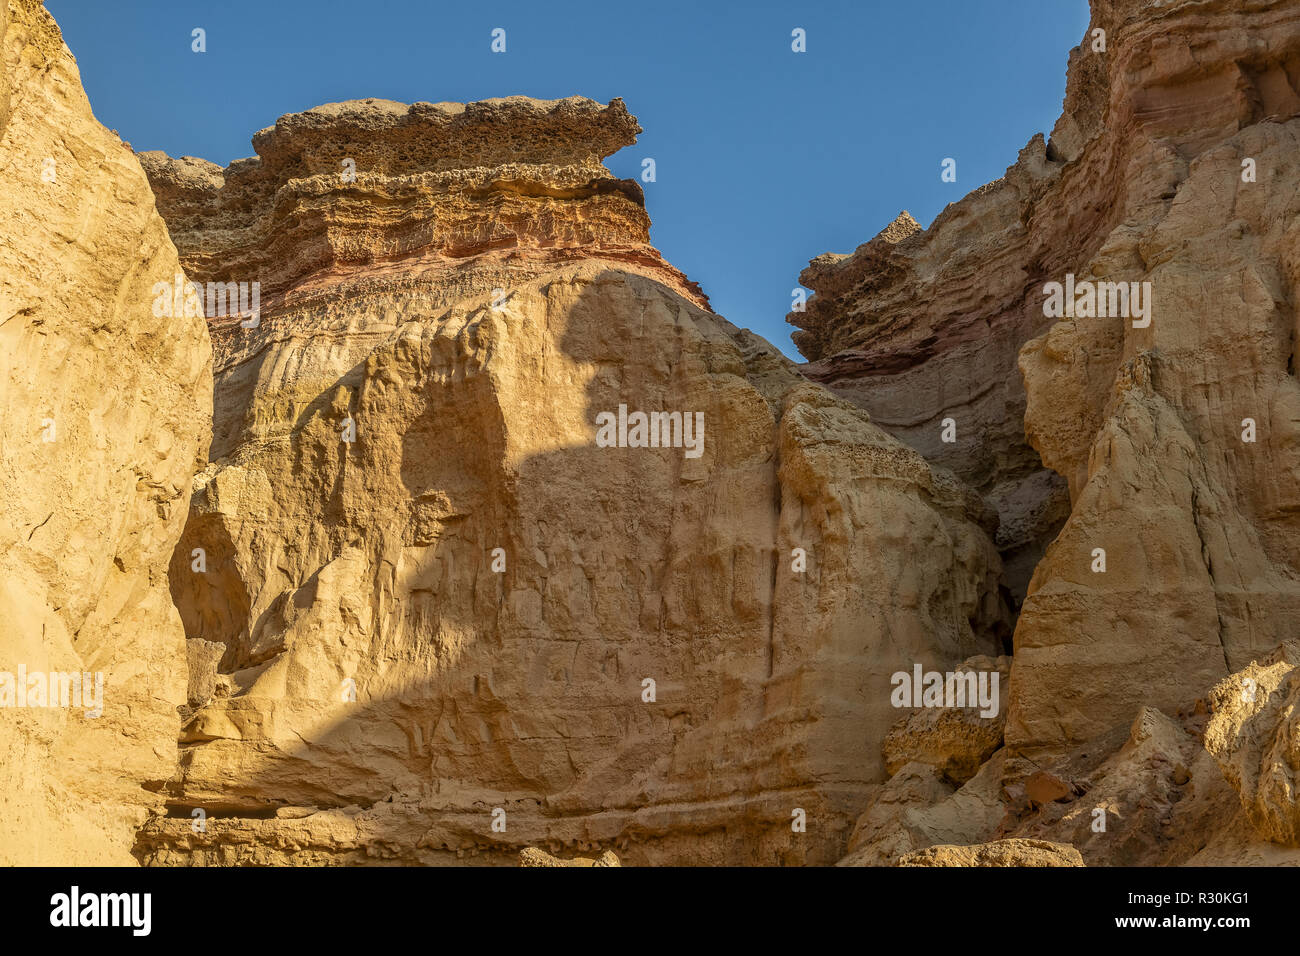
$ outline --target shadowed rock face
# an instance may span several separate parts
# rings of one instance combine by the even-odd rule
[[[530,844],[569,852],[613,844],[626,862],[831,862],[884,771],[881,744],[894,718],[889,676],[916,663],[947,670],[972,654],[995,654],[1008,631],[990,515],[978,496],[795,371],[771,346],[709,311],[704,296],[651,248],[639,188],[613,179],[599,160],[640,131],[620,102],[508,100],[464,105],[344,103],[285,118],[253,140],[261,156],[221,171],[191,159],[143,158],[191,278],[265,283],[259,326],[217,318],[214,461],[197,479],[191,517],[171,568],[171,588],[190,639],[190,701],[171,795],[174,815],[142,831],[136,853],[147,862],[437,862],[470,854],[504,864]],[[619,409],[702,414],[704,447],[597,447],[597,417]],[[192,833],[189,812],[210,812],[205,833]],[[208,555],[206,573],[190,569],[196,548]],[[355,181],[339,176],[346,157],[356,159]]]
[[[177,319],[152,313],[153,283],[172,282],[180,264],[139,164],[127,145],[96,122],[81,87],[76,65],[53,20],[35,0],[0,1],[0,412],[0,696],[0,865],[130,864],[134,832],[163,801],[157,792],[174,770],[174,741],[185,687],[184,634],[167,586],[166,569],[187,514],[192,474],[208,457],[211,399],[211,352],[203,319]],[[78,676],[77,684],[57,684],[58,707],[49,691],[50,673]],[[102,716],[87,717],[85,689],[102,704]],[[31,682],[38,674],[45,691],[40,708]]]
[[[1300,393],[1295,382],[1300,241],[1300,8],[1277,0],[1096,1],[1088,41],[1071,55],[1065,110],[1049,141],[1036,136],[1004,178],[951,206],[925,231],[905,215],[851,256],[818,258],[801,279],[816,291],[795,340],[814,363],[801,368],[710,310],[705,295],[650,247],[641,191],[601,163],[640,131],[620,101],[504,99],[464,105],[356,101],[287,116],[253,139],[258,156],[221,169],[202,160],[133,153],[94,121],[56,26],[34,0],[1,0],[0,166],[0,431],[7,482],[0,517],[0,670],[104,672],[104,714],[0,706],[0,863],[492,864],[809,863],[936,865],[1297,864],[1295,642],[1300,613]],[[1045,312],[1047,284],[1076,280],[1150,284],[1151,321]],[[894,709],[895,675],[916,670],[998,677],[1000,706]],[[610,447],[601,420],[623,408],[695,422],[694,442],[672,429]],[[254,317],[229,303],[202,321],[206,294],[258,283]],[[1007,595],[1022,601],[1009,660]]]
[[[1031,214],[1057,173],[1041,137],[1034,138],[1003,180],[982,188],[947,208],[925,232],[906,212],[851,255],[822,255],[800,274],[799,283],[814,291],[804,310],[786,318],[802,329],[792,336],[803,354],[814,360],[801,369],[806,376],[868,411],[874,422],[976,488],[1000,517],[995,539],[1005,565],[1004,584],[1015,607],[1023,601],[1032,572],[1070,510],[1065,481],[1044,467],[1024,433],[1025,392],[1015,368],[1018,351],[1028,338],[1048,328],[1029,267],[1058,272],[1072,251],[1048,246],[1059,241],[1059,221]]]

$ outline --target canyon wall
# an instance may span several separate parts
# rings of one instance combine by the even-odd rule
[[[171,568],[171,589],[189,638],[189,697],[168,816],[145,827],[136,852],[146,863],[509,862],[528,845],[569,853],[614,846],[625,863],[805,863],[837,860],[851,824],[885,775],[881,745],[891,725],[890,674],[996,652],[1009,633],[991,513],[976,494],[799,373],[773,347],[712,313],[703,294],[652,249],[639,185],[613,178],[600,161],[640,132],[621,102],[513,98],[460,105],[357,100],[284,117],[252,140],[258,156],[221,169],[197,159],[141,156],[189,276],[200,283],[261,283],[260,313],[212,317],[216,377],[212,464],[198,477],[190,517]],[[684,447],[603,447],[597,425],[620,410],[681,413],[703,443]]]
[[[1127,717],[1137,703],[1169,709],[1295,634],[1300,618],[1300,391],[1295,366],[1300,257],[1297,139],[1300,130],[1300,10],[1292,3],[1179,4],[1156,12],[1135,3],[1099,5],[1097,22],[1109,35],[1105,103],[1086,79],[1072,79],[1066,102],[1075,122],[1058,124],[1061,156],[1072,178],[1110,187],[1101,197],[1116,220],[1072,267],[1091,281],[1147,282],[1153,317],[1144,329],[1125,317],[1062,321],[1026,345],[1019,357],[1028,397],[1024,427],[1045,462],[1069,482],[1073,504],[1070,518],[1036,573],[1019,625],[1008,738],[1026,749],[1083,740]],[[1106,572],[1092,572],[1097,547],[1106,551]]]
[[[1300,387],[1296,384],[1297,294],[1300,284],[1300,8],[1293,3],[1238,0],[1153,4],[1129,0],[1095,0],[1088,34],[1070,56],[1065,110],[1048,140],[1033,138],[1003,179],[946,208],[925,231],[905,215],[849,256],[820,256],[800,277],[816,293],[791,321],[810,376],[871,413],[873,421],[976,486],[999,513],[1008,592],[1025,594],[1016,625],[1004,749],[981,772],[981,784],[955,796],[900,773],[886,785],[916,812],[910,825],[887,799],[858,823],[858,862],[892,860],[880,832],[904,843],[972,842],[1009,835],[1076,841],[1089,863],[1279,862],[1275,851],[1247,849],[1287,827],[1241,828],[1236,801],[1206,749],[1206,719],[1249,670],[1300,626]],[[1145,296],[1147,313],[1089,306],[1087,284],[1116,283]],[[1092,833],[1088,810],[1128,811],[1123,835]],[[1036,801],[1025,793],[1030,776],[1055,765],[1060,792]],[[1066,315],[1051,308],[1052,282],[1084,290]],[[1020,556],[1043,553],[1026,585]],[[943,442],[944,418],[955,420],[955,442]]]
[[[602,161],[641,132],[621,101],[504,99],[465,104],[355,100],[288,115],[252,138],[256,156],[228,165],[133,151],[94,120],[59,30],[37,0],[0,0],[0,266],[0,495],[0,863],[582,865],[590,864],[1099,865],[1300,864],[1295,710],[1300,587],[1300,389],[1295,381],[1300,244],[1300,7],[1282,0],[1094,0],[1092,24],[1070,59],[1064,112],[1049,138],[1034,136],[1004,177],[950,206],[925,230],[905,213],[851,255],[818,257],[800,278],[816,294],[791,318],[804,367],[713,312],[703,291],[653,249],[640,185],[613,177]],[[997,676],[1003,693],[990,715],[973,708],[899,706],[893,675],[915,669]],[[103,674],[102,708],[18,704],[9,674]],[[1052,287],[1119,289],[1054,310]]]
[[[0,864],[129,864],[136,830],[163,805],[162,785],[174,773],[176,737],[186,681],[183,627],[168,590],[167,568],[188,512],[191,478],[207,459],[212,394],[211,352],[203,318],[173,319],[152,310],[154,283],[172,283],[180,265],[140,165],[127,145],[95,121],[59,29],[37,0],[4,0],[0,25],[0,434],[0,761]]]

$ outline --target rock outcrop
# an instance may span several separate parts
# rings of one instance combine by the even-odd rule
[[[1293,647],[1274,649],[1300,625],[1300,530],[1294,478],[1300,471],[1300,389],[1295,378],[1300,257],[1300,10],[1290,3],[1220,0],[1160,4],[1097,0],[1085,42],[1071,54],[1065,111],[1049,139],[1033,139],[1004,178],[950,206],[924,231],[906,214],[850,256],[821,256],[800,277],[816,293],[792,321],[809,376],[869,411],[876,422],[980,490],[1002,519],[997,538],[1013,598],[1025,592],[1016,627],[1003,747],[964,784],[901,751],[887,766],[894,773],[856,825],[843,864],[893,863],[928,845],[1033,839],[1073,845],[1091,865],[1292,864],[1296,855]],[[1021,557],[1042,553],[1026,588]]]
[[[1011,839],[982,845],[966,846],[938,845],[904,856],[896,865],[903,867],[1081,867],[1085,865],[1078,850],[1069,845],[1033,840]]]
[[[1247,818],[1257,832],[1271,842],[1290,847],[1300,847],[1300,699],[1300,644],[1288,641],[1261,663],[1252,662],[1248,667],[1217,685],[1211,696],[1214,712],[1205,733],[1205,745],[1238,795]]]
[[[1041,193],[1051,169],[1041,137],[1031,142],[1003,180],[985,187],[949,207],[924,232],[907,212],[851,255],[824,255],[813,260],[798,280],[815,294],[787,320],[801,328],[793,337],[802,354],[813,360],[802,369],[805,375],[870,412],[873,421],[979,491],[1000,517],[995,539],[1005,566],[1004,588],[1016,609],[1023,602],[1033,570],[1070,511],[1066,483],[1046,467],[1024,436],[1025,391],[1015,370],[1017,354],[1026,340],[1048,328],[1023,265],[1035,261],[1047,239],[1030,234],[1038,220],[1024,214]],[[1039,226],[1054,238],[1059,224],[1046,217]],[[1058,260],[1048,257],[1044,269],[1055,270]]]
[[[769,345],[709,311],[706,298],[651,247],[640,188],[612,177],[600,161],[640,131],[618,99],[606,106],[580,98],[452,104],[340,103],[285,118],[253,139],[258,156],[222,170],[198,160],[142,156],[189,275],[199,283],[261,283],[260,313],[213,317],[216,381],[212,464],[198,477],[189,521],[171,568],[171,588],[189,637],[189,704],[170,796],[172,815],[145,828],[137,851],[145,862],[433,862],[450,858],[510,859],[528,844],[579,851],[614,847],[630,863],[831,863],[885,772],[881,742],[899,714],[890,703],[890,674],[997,653],[1009,632],[990,512],[976,494],[799,373]],[[604,447],[601,420],[620,411],[668,412],[696,430],[650,447]]]
[[[211,351],[202,317],[174,318],[153,311],[155,283],[171,284],[182,269],[140,166],[129,147],[95,121],[71,56],[55,23],[37,0],[0,1],[0,421],[0,767],[0,865],[131,864],[135,831],[163,806],[160,790],[175,768],[174,742],[185,688],[184,631],[168,590],[167,567],[187,516],[192,474],[207,460],[211,403]]]
[[[989,714],[983,712],[972,694],[966,706],[916,708],[898,721],[886,736],[883,749],[886,771],[891,774],[909,763],[918,762],[932,767],[946,779],[959,785],[974,777],[982,764],[1002,746],[1005,715],[998,699],[993,702]],[[1005,687],[1011,664],[1010,658],[1002,657],[995,660],[990,658],[973,658],[954,669],[958,680],[969,681],[972,676],[998,674],[1000,688]]]
[[[563,859],[555,857],[537,848],[529,847],[519,852],[519,867],[621,867],[618,856],[611,851],[605,851],[596,859],[580,857],[569,859]]]
[[[905,213],[850,256],[819,256],[800,277],[816,294],[792,319],[805,367],[714,313],[703,292],[652,248],[642,190],[602,163],[641,131],[620,100],[352,101],[287,116],[252,139],[257,156],[227,166],[132,151],[94,120],[58,28],[36,0],[0,0],[0,443],[6,481],[0,528],[0,863],[645,865],[810,864],[929,866],[1299,865],[1300,385],[1300,7],[1286,0],[1095,0],[1087,37],[1071,55],[1064,113],[1049,138],[1034,137],[1003,179],[950,206],[925,230]],[[102,698],[36,707],[28,674],[103,675]],[[952,694],[980,674],[999,692],[977,706]]]
[[[909,853],[937,844],[972,844],[984,840],[997,831],[1007,814],[1000,782],[1003,752],[999,751],[983,765],[977,775],[958,789],[933,767],[917,762],[903,766],[879,789],[851,832],[846,855],[837,866],[890,866]]]
[[[980,489],[1003,518],[998,542],[1011,569],[1019,549],[1046,550],[1026,590],[1015,633],[1007,744],[1022,754],[1046,761],[1126,726],[1143,705],[1172,712],[1294,633],[1300,622],[1300,522],[1294,477],[1300,469],[1300,390],[1295,377],[1300,256],[1300,152],[1300,11],[1294,3],[1235,0],[1149,4],[1131,0],[1097,0],[1085,42],[1071,54],[1065,109],[1048,142],[1035,137],[1002,179],[949,207],[924,231],[903,220],[850,256],[816,259],[801,279],[816,291],[805,312],[791,315],[810,376],[866,408],[876,421]],[[1078,311],[1057,315],[1050,284],[1079,289]],[[1087,289],[1102,283],[1123,283],[1130,303],[1102,285],[1106,308],[1088,306]],[[1056,486],[1068,487],[1069,516],[1058,532]],[[955,443],[941,443],[942,418],[955,419]]]

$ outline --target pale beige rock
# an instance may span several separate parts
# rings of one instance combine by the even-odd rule
[[[841,865],[889,865],[909,853],[937,844],[965,845],[1007,839],[1037,840],[1074,846],[1089,866],[1245,865],[1300,866],[1300,850],[1269,843],[1249,824],[1238,797],[1201,741],[1208,715],[1201,701],[1187,707],[1175,719],[1150,708],[1141,709],[1125,736],[1116,741],[1096,740],[1085,749],[1065,754],[1047,770],[1026,771],[1026,762],[1003,749],[982,766],[975,778],[953,793],[933,769],[917,763],[901,769],[883,788],[857,824]],[[1035,793],[1034,778],[1057,783],[1049,793]],[[1240,689],[1240,677],[1225,682],[1225,687]]]
[[[874,421],[975,486],[998,512],[1008,591],[1026,595],[1016,628],[1003,761],[1006,819],[978,837],[1037,835],[1078,845],[1092,864],[1290,862],[1284,854],[1258,847],[1261,833],[1292,840],[1286,718],[1229,709],[1202,746],[1205,713],[1192,707],[1215,683],[1294,634],[1300,622],[1300,519],[1294,475],[1300,472],[1300,389],[1295,381],[1300,203],[1300,7],[1284,2],[1096,2],[1086,42],[1071,54],[1065,109],[1049,141],[1033,139],[1003,179],[950,206],[924,231],[906,215],[852,255],[820,257],[800,278],[816,292],[805,313],[791,313],[808,375],[870,411]],[[1134,328],[1129,317],[1047,319],[1044,285],[1069,273],[1083,281],[1151,282],[1155,304],[1150,327]],[[1248,810],[1240,812],[1206,747],[1219,756]],[[940,421],[955,418],[958,442],[942,443]],[[1093,28],[1107,32],[1106,53],[1090,49]],[[1107,832],[1092,830],[1097,808],[1109,808]],[[1034,550],[1045,554],[1026,586]],[[908,821],[927,810],[910,801]],[[1033,451],[1060,479],[1040,471]]]
[[[90,719],[84,706],[0,709],[0,865],[131,864],[136,831],[162,804],[161,789],[175,770],[174,740],[185,689],[184,633],[165,580],[169,561],[187,515],[191,476],[207,457],[211,402],[211,352],[203,319],[154,316],[152,285],[172,281],[181,268],[140,166],[128,147],[95,120],[57,26],[37,0],[4,0],[0,34],[0,436],[4,480],[0,484],[0,671],[102,673],[103,714]]]
[[[992,835],[1007,814],[1000,788],[1002,760],[1000,751],[984,764],[973,778],[956,790],[932,767],[919,763],[909,764],[899,770],[882,788],[856,824],[840,866],[887,866],[913,851],[937,844],[968,844],[982,841]]]
[[[1028,394],[1025,429],[1045,461],[1071,484],[1072,515],[1036,571],[1017,628],[1007,742],[1026,751],[1060,750],[1126,722],[1142,704],[1171,711],[1296,631],[1300,623],[1300,516],[1293,477],[1300,468],[1300,390],[1295,377],[1296,223],[1300,210],[1300,99],[1288,79],[1300,64],[1300,9],[1289,3],[1166,4],[1156,15],[1134,3],[1101,6],[1097,18],[1109,35],[1104,82],[1081,69],[1072,73],[1066,106],[1075,121],[1059,147],[1065,160],[1060,190],[1104,183],[1113,218],[1094,229],[1088,248],[1072,260],[1071,272],[1093,281],[1151,282],[1154,307],[1149,328],[1135,328],[1127,318],[1064,319],[1025,347],[1019,359]],[[1257,182],[1243,182],[1243,159],[1257,163]],[[1257,442],[1242,441],[1244,418],[1257,424]],[[1106,572],[1093,571],[1097,548],[1105,550]]]
[[[1196,853],[1186,860],[1186,865],[1193,867],[1224,867],[1228,866],[1271,867],[1300,867],[1300,849],[1282,846],[1262,839],[1247,820],[1244,812],[1239,807],[1235,813],[1218,818],[1215,827],[1208,831],[1209,838]]]
[[[1010,671],[1010,657],[975,657],[953,669],[956,674],[998,674],[998,713],[989,717],[982,716],[979,705],[963,707],[919,707],[899,720],[886,735],[883,748],[886,771],[892,775],[909,762],[919,762],[936,768],[944,778],[959,786],[974,776],[982,765],[1002,744],[1005,712],[1000,705]],[[962,681],[964,688],[969,686],[969,677]]]
[[[847,866],[867,866],[890,865],[900,857],[914,850],[940,841],[917,816],[950,797],[954,789],[934,768],[919,762],[901,767],[876,791],[867,807],[855,824],[847,845],[847,855],[836,865]]]
[[[1077,849],[1068,845],[1039,840],[1010,839],[972,846],[934,846],[903,856],[896,865],[902,867],[1083,867],[1084,862]]]
[[[815,259],[800,279],[816,291],[804,313],[791,313],[810,376],[868,410],[876,422],[980,490],[1002,518],[997,537],[1013,596],[1025,595],[1016,629],[1006,744],[1045,763],[1128,724],[1143,705],[1171,712],[1296,631],[1300,618],[1300,388],[1296,379],[1300,150],[1300,8],[1290,1],[1097,1],[1085,42],[1071,53],[1065,107],[1049,141],[1033,139],[1004,178],[951,205],[924,231],[906,218],[849,256]],[[1149,327],[1134,328],[1130,317],[1049,319],[1044,286],[1078,280],[1151,283],[1155,307]],[[942,419],[955,419],[957,441],[942,442]],[[1092,50],[1093,29],[1106,31],[1106,52]],[[1256,441],[1242,441],[1246,418],[1254,421]],[[1255,182],[1242,181],[1246,159],[1254,161]]]
[[[170,581],[191,645],[193,713],[183,731],[173,819],[154,821],[139,838],[148,861],[242,863],[510,860],[525,846],[616,847],[625,861],[643,863],[830,863],[840,858],[849,829],[885,775],[880,743],[899,713],[890,706],[890,674],[916,664],[945,671],[973,655],[996,653],[1007,625],[989,509],[970,490],[870,423],[862,412],[802,379],[772,347],[707,310],[705,297],[652,249],[639,189],[611,177],[599,160],[639,131],[620,102],[510,100],[464,105],[344,103],[285,118],[253,141],[261,156],[221,171],[197,161],[144,158],[165,215],[194,279],[264,282],[260,327],[214,319],[217,372],[213,462],[201,476]],[[595,447],[596,416],[619,408],[704,413],[704,451]],[[187,826],[190,807],[223,808],[200,835]],[[292,821],[267,817],[268,808],[288,805],[321,811]],[[192,575],[185,557],[196,546],[210,554],[207,575]],[[357,158],[357,182],[339,181],[340,158]],[[493,810],[505,811],[504,833],[491,828]],[[211,674],[212,644],[225,647]]]
[[[1300,847],[1300,721],[1300,643],[1287,642],[1259,662],[1252,661],[1247,667],[1219,683],[1211,694],[1213,713],[1205,732],[1205,745],[1238,795],[1247,818],[1263,839],[1290,847]]]
[[[1282,0],[1097,0],[1092,24],[1108,31],[1108,52],[1073,51],[1064,112],[1049,141],[1035,137],[1002,179],[953,204],[925,231],[906,213],[852,255],[817,258],[800,279],[815,292],[795,340],[814,363],[801,369],[710,311],[706,296],[653,249],[640,187],[613,177],[601,161],[641,132],[621,101],[503,99],[463,105],[354,101],[288,115],[253,139],[259,156],[222,168],[192,157],[140,156],[177,246],[166,239],[132,154],[94,122],[57,29],[33,0],[4,0],[0,130],[0,407],[8,482],[0,517],[0,650],[30,668],[103,669],[109,677],[106,716],[0,709],[1,799],[0,862],[304,865],[426,864],[619,865],[611,846],[629,863],[910,865],[1285,865],[1299,863],[1295,645],[1264,656],[1300,624],[1300,392],[1295,379],[1300,283],[1300,9]],[[890,704],[891,674],[1005,653],[1011,633],[1003,595],[1019,608],[1004,719],[926,708],[901,719]],[[151,316],[152,285],[181,271],[200,282],[260,282],[261,323],[216,315],[216,406],[208,461],[209,352],[202,320]],[[1066,276],[1153,283],[1154,321],[1046,317],[1042,285]],[[596,415],[619,408],[704,413],[705,450],[596,448]],[[43,418],[57,422],[58,442],[38,442]]]
[[[519,867],[617,867],[621,866],[617,855],[612,851],[605,851],[596,859],[580,857],[569,859],[564,859],[553,856],[537,848],[529,847],[519,852]]]
[[[1200,745],[1198,728],[1204,719],[1194,715],[1177,720],[1151,708],[1143,708],[1136,717],[1126,737],[1116,745],[1097,741],[1085,751],[1065,755],[1047,771],[1034,771],[1022,783],[1031,801],[1030,806],[1014,806],[996,835],[1067,843],[1077,848],[1089,866],[1150,866],[1182,863],[1202,848],[1209,835],[1223,824],[1233,811],[1230,790]]]

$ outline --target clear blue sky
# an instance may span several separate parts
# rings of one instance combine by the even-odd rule
[[[621,95],[645,131],[637,142],[606,161],[616,175],[638,179],[643,156],[656,159],[657,182],[645,184],[654,245],[709,293],[714,308],[736,324],[754,329],[795,358],[785,319],[799,272],[813,255],[854,250],[906,208],[925,226],[946,204],[1001,176],[1033,133],[1049,133],[1062,107],[1067,51],[1082,39],[1088,22],[1088,0],[807,0],[590,2],[387,0],[46,0],[75,56],[96,117],[138,149],[199,156],[222,164],[252,154],[251,135],[283,115],[328,102],[369,97],[404,101],[468,101],[518,93],[546,99],[581,94],[603,102]],[[957,183],[941,183],[940,165],[945,156],[957,159]],[[491,53],[491,30],[507,29],[507,53]],[[191,52],[193,28],[206,29],[207,53]],[[807,53],[791,52],[791,30],[806,30]]]

